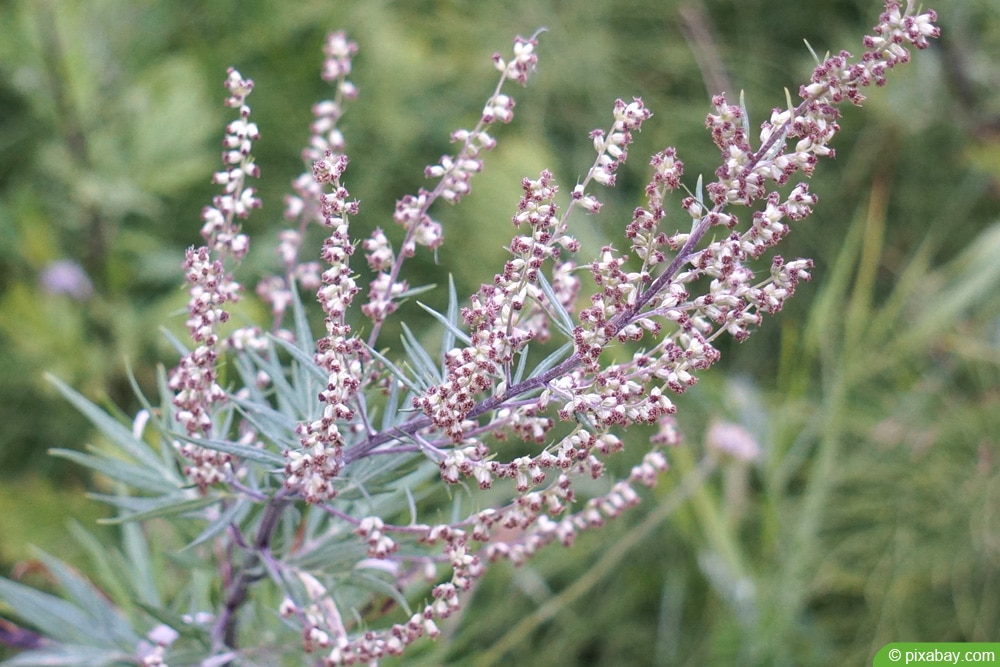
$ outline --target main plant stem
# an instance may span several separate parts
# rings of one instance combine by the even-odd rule
[[[282,514],[293,502],[283,487],[269,501],[265,508],[252,545],[243,545],[247,552],[247,556],[240,566],[238,574],[225,589],[223,606],[212,632],[213,645],[218,648],[222,645],[232,648],[237,648],[238,638],[238,610],[246,602],[250,586],[264,577],[260,570],[261,566],[268,567],[266,555],[270,548],[271,541]]]

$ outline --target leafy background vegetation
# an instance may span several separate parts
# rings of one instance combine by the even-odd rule
[[[128,414],[134,406],[127,373],[151,390],[156,364],[175,361],[158,327],[181,330],[184,296],[179,268],[185,247],[197,241],[200,208],[210,199],[224,122],[221,81],[230,63],[258,83],[251,102],[263,138],[255,145],[265,206],[246,223],[255,245],[241,273],[246,279],[276,266],[273,247],[288,181],[300,172],[310,104],[327,94],[317,75],[324,32],[342,27],[361,45],[354,78],[362,92],[343,120],[352,162],[348,185],[362,203],[356,237],[379,225],[390,230],[393,200],[423,185],[422,167],[447,151],[450,130],[472,125],[495,78],[488,57],[543,25],[539,70],[527,89],[515,91],[517,114],[462,208],[437,210],[447,232],[437,265],[427,256],[414,260],[417,285],[453,273],[460,294],[469,294],[501,264],[522,177],[550,167],[567,191],[593,159],[587,132],[607,124],[615,97],[641,96],[655,114],[633,146],[631,162],[600,218],[575,221],[586,250],[615,239],[640,199],[646,155],[676,144],[691,178],[714,171],[717,155],[703,127],[711,83],[720,80],[732,97],[744,90],[756,125],[806,77],[814,64],[803,39],[817,52],[858,49],[882,4],[863,0],[805,3],[794,0],[418,2],[275,1],[154,2],[16,0],[0,6],[0,369],[0,572],[29,578],[35,545],[87,567],[66,519],[90,525],[104,512],[83,494],[104,483],[44,454],[49,447],[83,447],[89,428],[41,379],[45,370]],[[1000,74],[991,57],[1000,49],[1000,7],[992,0],[939,0],[943,39],[872,93],[865,109],[846,109],[835,161],[821,162],[811,188],[821,197],[815,214],[795,230],[783,254],[816,258],[815,278],[783,312],[743,344],[726,346],[723,362],[677,403],[687,442],[673,453],[673,470],[640,508],[567,550],[554,546],[521,570],[499,567],[488,576],[446,640],[424,645],[412,663],[471,665],[863,664],[888,640],[1000,640],[1000,218]],[[739,422],[756,435],[765,456],[749,469],[727,468],[675,507],[673,494],[701,455],[704,427],[715,416]],[[81,263],[95,287],[84,301],[44,293],[38,276],[60,258]]]

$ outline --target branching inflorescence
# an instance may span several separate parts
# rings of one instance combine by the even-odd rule
[[[284,443],[283,487],[267,503],[303,499],[349,527],[365,546],[366,555],[402,581],[418,565],[435,581],[441,562],[450,574],[432,586],[429,601],[387,629],[350,630],[343,622],[332,592],[314,576],[299,596],[289,595],[281,612],[302,622],[307,649],[327,651],[327,664],[369,663],[400,652],[417,637],[437,635],[436,621],[459,609],[461,593],[498,557],[519,563],[553,540],[569,546],[580,529],[600,525],[640,500],[634,485],[652,486],[668,464],[661,447],[675,442],[671,395],[683,393],[720,355],[713,343],[725,332],[742,342],[767,314],[776,313],[810,275],[811,261],[772,254],[793,223],[809,216],[818,199],[796,176],[811,176],[819,157],[831,157],[841,103],[861,104],[863,87],[883,84],[886,72],[938,34],[933,11],[921,14],[890,0],[859,61],[844,51],[823,61],[799,92],[800,103],[775,109],[754,138],[745,109],[715,95],[706,123],[723,161],[712,183],[678,201],[690,222],[681,229],[668,211],[668,197],[682,186],[683,164],[672,147],[653,155],[645,199],[625,228],[628,252],[605,245],[588,264],[577,265],[581,248],[569,225],[572,212],[600,213],[599,187],[612,187],[635,134],[652,115],[639,98],[614,103],[611,127],[590,134],[597,155],[585,178],[572,189],[564,209],[558,202],[559,187],[550,171],[524,179],[505,266],[457,314],[436,314],[448,331],[442,364],[433,367],[426,352],[406,371],[378,347],[382,327],[411,289],[401,277],[403,263],[421,247],[436,249],[444,240],[442,226],[429,213],[438,199],[456,205],[470,191],[472,177],[483,170],[483,154],[496,146],[490,127],[513,120],[514,100],[503,90],[509,81],[525,86],[536,62],[537,37],[516,40],[512,59],[493,58],[501,77],[474,129],[452,133],[457,150],[424,170],[435,186],[398,199],[393,219],[403,230],[397,250],[380,228],[361,244],[372,278],[360,311],[368,321],[366,341],[348,323],[350,307],[361,290],[350,264],[354,249],[348,221],[360,211],[342,182],[349,162],[337,122],[357,91],[347,78],[357,46],[339,32],[327,39],[323,77],[335,85],[335,99],[315,105],[312,143],[304,155],[313,171],[297,179],[285,213],[297,226],[282,234],[280,250],[286,274],[264,282],[258,292],[271,304],[278,326],[297,289],[314,290],[325,315],[325,335],[318,341],[313,361],[327,379],[318,393],[321,411],[298,422],[297,441]],[[226,251],[238,260],[246,246],[233,223],[258,203],[242,180],[256,173],[248,151],[255,134],[244,99],[252,86],[231,72],[228,84],[241,111],[227,138],[226,171],[216,176],[226,191],[205,214],[208,246],[190,251],[187,266],[192,289],[190,330],[198,345],[172,376],[177,420],[191,434],[210,434],[212,407],[225,396],[214,382],[216,331],[237,288],[211,257]],[[456,522],[420,524],[415,506],[408,525],[338,506],[339,491],[350,484],[350,467],[379,456],[429,459],[447,485],[471,482],[482,490],[509,479],[511,492],[484,509],[469,510]],[[639,465],[597,497],[578,498],[576,479],[603,477],[606,457],[626,446],[616,432],[632,424],[658,424],[662,426]],[[201,488],[237,478],[240,461],[229,454],[188,443],[180,452],[191,461],[188,474]],[[299,259],[300,244],[311,221],[328,230],[321,253],[327,269]],[[529,358],[529,347],[562,336],[567,344],[543,360]],[[503,440],[512,437],[536,446],[533,454],[504,458]],[[580,271],[589,269],[596,289],[579,313]],[[611,363],[604,351],[626,341],[634,351],[627,361]],[[389,413],[376,428],[369,414],[377,403]],[[290,577],[277,560],[272,575],[281,584]],[[764,277],[756,265],[771,256]],[[397,407],[405,399],[415,413]]]
[[[493,126],[513,121],[515,104],[507,84],[525,85],[535,66],[537,37],[516,40],[512,59],[493,56],[500,78],[474,128],[452,133],[456,150],[424,170],[435,186],[398,199],[392,217],[398,232],[377,229],[359,244],[351,236],[350,221],[361,212],[345,186],[349,160],[338,122],[358,91],[348,79],[357,46],[339,32],[328,36],[322,73],[336,95],[314,107],[313,137],[303,156],[311,169],[295,180],[285,208],[290,227],[278,238],[283,274],[262,281],[256,293],[272,308],[273,327],[240,329],[222,340],[219,332],[240,289],[224,263],[241,260],[248,248],[237,222],[260,203],[245,179],[259,176],[250,151],[257,134],[246,101],[253,84],[231,69],[226,85],[239,118],[227,127],[220,196],[204,212],[206,246],[188,251],[185,267],[190,293],[188,328],[195,344],[170,377],[176,449],[186,461],[185,473],[203,497],[217,495],[229,542],[224,611],[215,615],[210,639],[217,656],[237,649],[236,618],[252,584],[265,575],[286,594],[280,610],[323,664],[374,664],[423,636],[437,636],[437,623],[460,608],[463,593],[499,558],[518,564],[552,541],[569,546],[581,530],[603,524],[640,500],[638,486],[653,486],[668,464],[664,448],[678,442],[672,397],[683,392],[720,357],[714,342],[725,333],[742,342],[767,314],[777,313],[811,271],[810,259],[785,259],[773,250],[818,201],[805,182],[821,157],[832,157],[841,104],[863,102],[861,91],[938,35],[934,14],[889,0],[859,60],[844,51],[821,62],[799,92],[800,102],[776,109],[754,134],[744,107],[717,95],[705,122],[722,157],[714,181],[691,192],[682,186],[683,164],[673,147],[654,154],[644,201],[624,226],[624,253],[609,245],[585,255],[570,223],[574,212],[601,213],[600,188],[613,187],[635,136],[652,115],[639,98],[614,103],[610,127],[590,134],[597,157],[564,201],[552,172],[524,179],[505,265],[460,308],[453,290],[447,312],[432,314],[444,331],[439,363],[404,326],[403,354],[394,354],[382,340],[383,326],[414,289],[402,278],[405,259],[444,243],[444,229],[431,213],[435,202],[460,203],[495,143]],[[318,565],[333,547],[358,556],[350,567],[383,575],[405,614],[384,624],[354,616],[362,605],[335,582],[340,574]],[[579,481],[607,478],[606,459],[627,447],[621,432],[636,423],[658,426],[641,459],[624,478],[580,486]],[[325,317],[323,336],[313,344],[298,293],[314,292]],[[239,391],[220,387],[216,367],[226,351],[245,380]],[[325,230],[320,263],[300,257],[311,224]],[[358,246],[373,276],[365,294],[351,261]],[[453,508],[433,489],[442,482],[451,487]],[[412,608],[409,599],[422,581],[427,599]],[[594,291],[581,300],[585,273]],[[232,510],[234,494],[248,509]]]

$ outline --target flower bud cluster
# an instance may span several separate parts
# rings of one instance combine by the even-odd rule
[[[370,557],[378,559],[384,559],[397,550],[398,546],[390,537],[383,532],[384,524],[381,518],[373,516],[361,520],[355,533],[367,541],[367,552]]]
[[[658,228],[666,213],[664,201],[668,193],[680,187],[683,173],[683,162],[678,159],[674,148],[668,147],[663,151],[652,156],[650,163],[653,169],[653,178],[645,189],[647,207],[638,207],[634,210],[632,219],[625,231],[625,235],[631,242],[632,253],[642,261],[642,267],[639,272],[640,278],[645,284],[649,281],[652,270],[666,260],[665,251],[668,245],[668,236]]]
[[[346,34],[342,31],[337,31],[327,35],[323,50],[325,57],[321,74],[321,78],[325,81],[330,82],[345,80],[352,70],[352,60],[358,48],[356,43],[347,39]]]
[[[249,241],[246,235],[240,233],[236,219],[245,219],[251,210],[262,206],[254,188],[245,186],[246,177],[259,178],[260,172],[251,155],[252,142],[259,138],[258,126],[249,120],[251,109],[245,102],[253,87],[253,81],[242,77],[234,68],[228,68],[225,85],[230,94],[225,105],[239,109],[239,118],[229,123],[223,143],[222,159],[226,169],[213,175],[213,182],[223,186],[223,193],[214,197],[212,205],[204,208],[202,212],[203,226],[201,232],[203,237],[216,252],[226,251],[240,261],[249,249]]]
[[[396,310],[399,296],[407,291],[407,284],[398,278],[403,260],[414,255],[418,245],[436,250],[444,240],[442,226],[428,214],[430,207],[439,199],[454,205],[471,192],[471,178],[483,169],[483,154],[493,149],[497,142],[487,131],[495,122],[509,123],[513,120],[514,99],[501,91],[509,79],[526,86],[528,76],[534,69],[537,59],[534,49],[537,44],[535,37],[528,39],[518,37],[515,42],[515,56],[509,63],[496,54],[494,61],[502,75],[476,126],[471,130],[460,129],[452,133],[451,141],[461,145],[455,155],[443,155],[438,163],[425,168],[425,177],[437,180],[437,185],[431,190],[421,188],[416,195],[406,195],[397,201],[393,219],[405,232],[400,252],[394,254],[380,230],[376,232],[369,255],[369,265],[382,267],[370,287],[368,301],[361,309],[375,324],[368,340],[369,345],[374,345],[385,318]],[[388,266],[383,259],[391,256],[393,260]]]
[[[224,86],[229,94],[225,102],[227,106],[238,109],[239,118],[227,124],[223,145],[222,159],[225,169],[213,175],[213,182],[222,186],[222,191],[202,213],[204,224],[201,231],[207,245],[187,250],[183,266],[189,291],[187,328],[196,348],[184,355],[169,377],[168,386],[173,392],[174,415],[188,436],[212,436],[214,406],[227,400],[227,394],[219,384],[216,367],[220,346],[220,328],[230,317],[225,305],[238,301],[241,287],[226,270],[224,260],[228,257],[240,261],[249,249],[249,238],[242,233],[238,222],[261,204],[253,188],[245,185],[246,177],[259,178],[259,170],[251,155],[252,143],[260,136],[256,125],[250,121],[250,108],[245,101],[253,88],[253,80],[245,79],[234,68],[229,68]],[[210,485],[224,481],[232,473],[233,460],[232,455],[177,441],[174,446],[189,462],[184,472],[203,491]]]
[[[299,254],[306,229],[310,223],[323,224],[321,199],[324,188],[311,171],[302,172],[292,183],[293,194],[285,196],[285,220],[297,226],[282,231],[279,235],[278,253],[285,271],[283,276],[275,276],[265,279],[258,284],[257,293],[270,306],[277,326],[291,300],[290,282],[295,281],[305,290],[315,291],[320,285],[319,263],[299,261]],[[344,102],[356,99],[358,90],[348,78],[352,70],[352,60],[357,51],[357,44],[347,39],[345,33],[340,31],[328,34],[323,48],[324,56],[321,77],[335,86],[334,98],[314,103],[312,110],[314,119],[310,126],[310,143],[302,152],[303,163],[310,166],[327,158],[328,154],[343,155],[346,144],[338,123],[344,114]]]
[[[633,485],[640,484],[651,487],[667,468],[666,458],[657,450],[650,451],[625,479],[615,483],[607,494],[590,499],[577,513],[566,512],[574,500],[568,473],[574,468],[587,468],[590,450],[608,453],[622,450],[622,443],[611,435],[597,437],[580,428],[577,433],[565,439],[558,455],[549,455],[539,464],[529,463],[531,478],[517,481],[526,489],[543,483],[546,477],[541,465],[563,471],[547,489],[521,494],[505,507],[484,509],[460,524],[440,524],[432,526],[390,526],[375,518],[363,519],[356,532],[369,543],[369,553],[380,538],[393,544],[384,557],[392,553],[396,544],[384,536],[389,532],[419,533],[422,545],[439,546],[451,572],[450,580],[433,587],[429,602],[405,623],[398,623],[383,632],[367,632],[350,640],[342,639],[331,652],[325,665],[368,664],[388,656],[399,655],[405,647],[422,636],[436,637],[439,633],[435,620],[447,619],[461,608],[461,593],[470,590],[474,582],[485,574],[485,563],[478,553],[481,549],[487,562],[505,559],[516,565],[522,564],[544,546],[556,541],[569,548],[581,530],[600,527],[640,501]]]
[[[340,470],[345,440],[341,426],[354,420],[355,411],[351,404],[361,385],[362,365],[366,353],[363,343],[351,334],[351,327],[346,321],[347,308],[359,290],[349,266],[349,259],[355,249],[348,232],[349,216],[357,214],[358,204],[341,184],[341,177],[348,164],[347,156],[329,151],[314,164],[313,173],[317,183],[331,188],[333,192],[320,195],[322,223],[331,233],[324,243],[322,257],[329,267],[322,275],[317,297],[324,312],[327,335],[317,343],[316,364],[328,373],[327,384],[317,398],[323,406],[322,414],[316,419],[298,424],[300,450],[286,450],[285,488],[301,493],[306,502],[316,503],[333,498],[337,494],[333,482]]]
[[[306,653],[312,653],[318,650],[325,650],[337,644],[346,643],[347,632],[340,614],[332,600],[328,589],[315,577],[309,573],[301,570],[294,574],[301,584],[306,603],[298,604],[290,597],[286,597],[280,604],[278,610],[281,617],[288,619],[297,618],[302,627],[303,647]]]
[[[537,56],[534,51],[537,44],[538,32],[532,37],[527,39],[520,37],[515,38],[514,51],[514,57],[509,61],[504,60],[501,54],[497,53],[493,54],[493,61],[498,70],[503,74],[504,79],[510,79],[526,87],[529,75],[533,72],[537,64]]]
[[[549,171],[543,171],[537,180],[527,179],[522,180],[523,195],[513,220],[516,227],[527,225],[531,235],[514,236],[508,248],[513,258],[506,262],[502,273],[496,275],[492,284],[484,284],[462,312],[462,317],[470,332],[470,345],[448,351],[446,355],[447,377],[442,384],[432,387],[414,400],[414,406],[422,410],[457,443],[463,441],[466,431],[474,425],[466,420],[481,394],[497,387],[500,395],[516,354],[533,338],[548,335],[548,329],[531,327],[548,304],[539,286],[539,273],[547,259],[558,261],[561,249],[576,249],[576,240],[560,234],[561,223],[555,199],[558,190]],[[568,279],[563,271],[563,280],[558,281],[562,295],[557,297],[561,303],[575,297],[579,284]],[[538,428],[551,423],[534,420],[533,427]],[[489,487],[480,479],[480,487]]]
[[[190,288],[187,326],[192,339],[198,346],[184,357],[170,378],[170,386],[175,392],[174,405],[177,410],[175,416],[189,435],[209,435],[212,426],[211,409],[215,403],[226,400],[226,393],[217,383],[216,365],[219,340],[218,327],[230,318],[224,304],[237,300],[239,286],[226,273],[221,260],[212,258],[210,250],[204,246],[197,249],[191,248],[187,250],[184,267]]]
[[[635,98],[630,104],[620,99],[616,101],[613,111],[614,122],[608,134],[601,130],[595,130],[590,134],[599,158],[589,171],[587,180],[592,179],[603,186],[614,187],[617,168],[627,159],[627,147],[633,140],[631,132],[640,130],[642,123],[652,115],[639,98]],[[583,204],[586,209],[593,213],[597,212],[601,206],[594,199]],[[578,187],[574,194],[582,193],[582,188]]]

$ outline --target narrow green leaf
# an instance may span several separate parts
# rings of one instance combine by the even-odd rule
[[[0,598],[8,604],[19,619],[58,641],[91,645],[93,620],[78,607],[62,599],[9,580],[5,578],[0,578]]]
[[[99,523],[108,524],[117,524],[134,521],[139,521],[163,517],[181,515],[197,511],[220,502],[220,496],[209,495],[190,498],[179,498],[171,496],[165,496],[155,499],[149,499],[152,501],[147,509],[115,517],[99,520]]]
[[[295,442],[295,430],[297,422],[281,412],[275,410],[265,403],[253,402],[240,398],[232,397],[231,400],[237,405],[244,417],[265,439],[275,443],[280,446]]]
[[[398,493],[402,488],[397,482],[408,475],[425,461],[424,457],[415,454],[407,455],[369,457],[352,464],[344,476],[346,483],[338,492],[338,498],[347,499],[364,499],[369,502],[374,495],[385,493]],[[372,512],[371,508],[366,506],[362,511],[367,514]],[[435,474],[440,474],[435,464],[434,468]],[[355,489],[360,493],[354,494]]]
[[[133,436],[131,430],[112,418],[102,409],[90,401],[53,375],[46,374],[46,379],[104,435],[122,450],[138,461],[143,461],[150,465],[159,464],[158,459],[152,455],[147,445]]]
[[[336,532],[322,534],[321,540],[311,543],[306,547],[286,556],[284,561],[288,567],[296,567],[310,572],[337,573],[348,571],[360,560],[365,557],[365,547],[353,539],[346,539],[344,535]]]
[[[73,450],[55,448],[47,451],[52,456],[69,460],[121,482],[132,488],[148,493],[154,493],[159,494],[171,492],[178,488],[178,484],[172,480],[164,479],[158,468],[154,470],[142,465],[129,463],[109,457],[103,453],[89,454]]]
[[[302,354],[292,361],[287,370],[274,349],[265,357],[250,349],[240,356],[239,362],[250,367],[245,374],[244,381],[247,388],[256,402],[263,405],[269,403],[263,392],[256,388],[256,373],[258,369],[266,373],[270,381],[269,390],[277,400],[279,412],[292,421],[305,418],[315,410],[316,404],[317,387],[327,382],[326,374],[315,362],[311,355],[304,355],[308,360],[304,362]]]
[[[160,444],[159,448],[142,440],[146,446],[141,449],[143,456],[141,461],[158,470],[167,479],[180,486],[185,482],[178,470],[174,451],[170,444],[171,440],[166,424],[172,414],[170,401],[172,395],[166,385],[167,380],[164,367],[159,366],[157,370],[158,378],[161,388],[161,400],[159,408],[154,407],[143,393],[130,369],[128,375],[130,385],[142,408],[151,416],[149,423],[159,435]],[[162,374],[162,380],[161,384],[159,378]],[[138,437],[143,438],[141,432]]]
[[[403,371],[394,364],[385,356],[370,346],[366,346],[370,353],[392,373],[396,378],[413,392],[418,394],[423,393],[423,389]]]
[[[567,342],[534,367],[529,377],[535,377],[545,372],[559,363],[569,356],[574,346],[572,342]]]
[[[395,297],[398,301],[429,292],[437,288],[437,284],[430,284],[412,288],[401,293]]]
[[[384,432],[397,425],[398,421],[400,397],[399,383],[395,382],[391,382],[389,396],[387,397],[381,424],[381,431]]]
[[[185,615],[164,607],[151,605],[140,602],[136,605],[154,619],[178,632],[180,636],[199,642],[207,649],[210,643],[209,630],[202,626],[191,622],[189,618],[185,621]],[[190,664],[187,662],[182,662],[178,664]],[[191,664],[198,664],[198,660]],[[192,604],[196,604],[193,600]]]
[[[1000,263],[996,260],[1000,249],[1000,223],[995,223],[981,232],[974,241],[967,246],[962,253],[937,273],[942,276],[943,288],[931,296],[921,293],[920,300],[923,306],[912,326],[895,344],[902,346],[926,345],[943,331],[953,326],[966,312],[985,299],[987,295],[995,294],[1000,280]]]
[[[174,416],[173,394],[169,387],[169,379],[165,366],[157,365],[157,383],[160,401],[159,419],[154,420],[156,427],[160,432],[160,457],[164,464],[173,468],[176,475],[176,451],[173,446],[173,441],[169,428]]]
[[[281,338],[274,336],[270,336],[271,340],[286,351],[308,371],[314,377],[324,385],[327,381],[327,373],[315,361],[312,352],[306,352],[295,345]]]
[[[139,523],[127,522],[122,525],[122,532],[124,551],[130,565],[130,572],[129,582],[133,588],[139,601],[153,605],[161,604],[160,598],[153,569],[153,560],[145,534]]]
[[[245,518],[252,506],[251,502],[245,497],[241,496],[234,501],[225,511],[221,513],[193,540],[184,547],[187,551],[212,539],[226,530],[229,525],[233,523],[238,524]]]
[[[742,115],[742,125],[745,137],[749,140],[752,134],[749,116],[745,101],[745,93],[741,88],[739,100],[739,103]]]
[[[170,331],[165,327],[160,326],[160,331],[161,333],[175,350],[179,356],[186,356],[190,351],[186,344],[179,339]]]
[[[0,663],[1,667],[107,667],[111,665],[122,665],[135,664],[135,657],[134,652],[128,653],[115,649],[96,647],[80,644],[65,643],[55,646],[47,646],[43,649],[26,652]]]
[[[49,572],[53,575],[66,596],[90,617],[90,636],[94,643],[101,646],[116,646],[122,648],[130,648],[138,643],[140,636],[133,628],[117,607],[109,601],[107,597],[90,582],[72,570],[59,560],[41,551],[40,558]]]
[[[442,366],[444,362],[444,355],[455,346],[455,339],[460,341],[467,346],[471,344],[471,339],[468,334],[461,329],[458,318],[459,312],[459,305],[453,276],[449,276],[449,303],[445,314],[440,313],[421,302],[417,301],[417,305],[437,320],[445,327],[441,344]]]
[[[290,288],[292,295],[292,308],[296,342],[299,350],[306,350],[311,351],[315,349],[315,340],[311,332],[308,318],[298,290],[296,282],[292,281]]]
[[[185,495],[170,494],[167,496],[150,497],[146,496],[130,496],[119,494],[103,494],[91,492],[86,494],[88,498],[128,512],[138,512],[145,511],[154,507],[159,507],[165,497],[186,499],[190,497],[190,491],[181,490],[180,493]]]
[[[284,467],[285,459],[280,455],[265,449],[237,444],[233,442],[206,438],[194,438],[184,435],[178,435],[176,438],[200,447],[231,454],[244,460],[271,466]]]
[[[823,62],[826,58],[820,58],[807,39],[802,39],[816,64],[818,65]]]
[[[414,365],[427,385],[439,384],[442,380],[441,372],[430,356],[416,338],[408,326],[402,321],[403,334],[401,338],[407,357]]]
[[[526,366],[530,351],[530,345],[527,344],[519,351],[518,356],[519,358],[517,367],[511,379],[512,383],[515,384],[519,383],[522,379]]]
[[[548,313],[553,317],[553,322],[559,331],[572,340],[575,325],[572,317],[559,300],[552,287],[543,272],[538,272],[539,286],[546,298],[547,306],[543,306]]]
[[[254,358],[252,350],[242,350],[236,352],[232,355],[230,367],[234,368],[239,377],[239,393],[244,399],[253,402],[263,400],[263,393],[257,382],[256,375],[260,369],[260,364],[263,360],[258,356]]]
[[[445,328],[444,335],[442,341],[442,352],[446,352],[454,347],[454,341],[457,339],[467,346],[471,344],[471,339],[457,324],[420,301],[416,301],[417,305],[441,323]]]
[[[133,594],[129,569],[126,565],[119,550],[111,548],[102,542],[90,531],[76,521],[70,521],[67,528],[74,539],[86,553],[90,562],[89,571],[93,572],[96,578],[96,582],[107,594],[112,599],[118,602],[127,613],[126,607],[132,603]]]
[[[397,586],[376,574],[380,570],[355,567],[350,578],[350,583],[375,593],[380,597],[384,596],[393,599],[404,612],[408,616],[412,614],[409,603]]]
[[[448,295],[449,299],[446,313],[445,314],[448,321],[458,327],[459,318],[459,312],[460,312],[457,293],[453,275],[449,274]],[[446,330],[444,336],[447,343],[442,345],[442,355],[454,347],[454,338],[450,331]],[[470,338],[465,345],[472,343]]]

